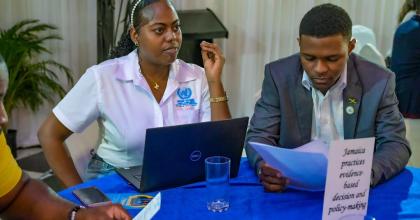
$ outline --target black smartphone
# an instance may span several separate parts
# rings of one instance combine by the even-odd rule
[[[82,202],[82,204],[85,206],[91,207],[101,205],[108,203],[111,203],[111,200],[101,191],[98,188],[94,187],[86,187],[88,188],[83,188],[77,189],[71,192]]]

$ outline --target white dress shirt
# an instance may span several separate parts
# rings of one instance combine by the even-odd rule
[[[52,111],[60,122],[70,130],[74,132],[81,132],[94,121],[98,121],[100,132],[99,143],[97,154],[110,164],[117,167],[128,167],[142,164],[146,129],[149,128],[207,121],[211,120],[208,85],[204,69],[196,65],[186,63],[181,60],[177,60],[171,64],[169,76],[164,94],[159,104],[155,99],[147,82],[141,73],[138,61],[137,51],[135,50],[126,56],[106,61],[90,68],[86,72],[77,83]]]
[[[344,70],[339,79],[327,92],[325,95],[320,91],[312,86],[312,82],[306,72],[304,70],[302,81],[302,85],[312,93],[313,107],[312,125],[311,140],[320,140],[324,141],[328,143],[333,140],[344,140],[343,113],[343,90],[347,84],[347,66],[345,66]]]

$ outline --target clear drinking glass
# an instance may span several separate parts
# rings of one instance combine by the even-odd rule
[[[226,157],[220,156],[213,156],[205,159],[206,187],[207,185],[207,206],[208,210],[215,212],[222,212],[228,210],[229,206],[229,190],[230,168],[230,159]]]

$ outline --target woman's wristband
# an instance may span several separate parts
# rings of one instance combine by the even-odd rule
[[[227,98],[226,91],[224,96],[216,97],[210,97],[209,102],[210,100],[210,104],[211,103],[223,102],[228,101],[228,96]]]

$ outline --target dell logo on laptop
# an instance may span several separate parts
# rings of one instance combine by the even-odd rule
[[[190,160],[194,162],[200,160],[200,159],[202,155],[201,151],[197,150],[193,151],[190,155]]]

